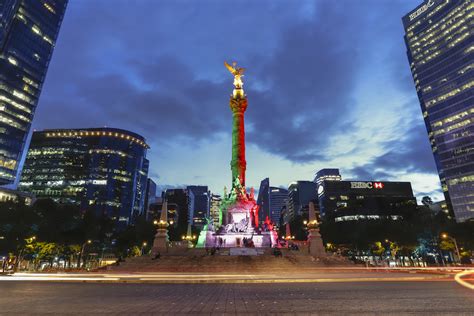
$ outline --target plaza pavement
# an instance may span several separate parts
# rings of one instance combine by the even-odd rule
[[[298,283],[277,283],[251,284],[233,283],[193,284],[108,283],[46,282],[18,281],[0,282],[0,315],[41,315],[45,314],[66,315],[101,315],[105,314],[120,315],[219,315],[235,314],[258,315],[288,314],[355,315],[377,314],[392,315],[474,315],[474,292],[448,279],[418,280],[410,281],[385,281]]]

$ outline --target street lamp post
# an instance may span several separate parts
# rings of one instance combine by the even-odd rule
[[[91,240],[87,240],[86,243],[85,241],[81,248],[81,251],[79,255],[78,262],[78,268],[81,268],[82,264],[81,266],[81,261],[83,261],[82,259],[84,254],[85,248],[85,247],[87,244],[91,244],[92,242]]]
[[[454,242],[456,254],[457,256],[460,264],[461,258],[459,250],[456,239],[455,238],[450,236],[446,233],[444,233],[440,236],[444,239],[448,239],[452,241]]]

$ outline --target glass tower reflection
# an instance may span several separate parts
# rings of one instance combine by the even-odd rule
[[[426,127],[448,207],[459,222],[474,218],[474,126],[473,122],[474,106],[474,2],[470,0],[427,0],[403,17],[408,58]]]
[[[44,0],[40,1],[20,0],[1,0],[0,5],[0,185],[13,183],[15,178],[29,132],[44,80],[67,4],[68,0]]]
[[[19,188],[23,191],[31,192],[39,198],[50,198],[60,203],[78,205],[83,211],[92,210],[98,215],[105,214],[114,220],[120,229],[133,221],[135,217],[144,211],[148,170],[149,166],[146,157],[148,146],[142,136],[121,129],[105,128],[94,129],[50,130],[34,132],[23,169]]]

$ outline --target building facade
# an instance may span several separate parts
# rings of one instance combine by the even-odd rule
[[[2,0],[0,4],[0,185],[11,184],[15,182],[18,169],[29,134],[32,121],[58,34],[66,8],[67,0],[50,0],[40,1],[18,0]]]
[[[175,218],[177,218],[177,224],[176,231],[178,236],[186,235],[188,227],[188,212],[189,204],[188,199],[189,201],[188,195],[186,190],[181,188],[176,188],[174,189],[168,189],[162,193],[162,199],[166,199],[169,206],[169,210],[175,208],[176,210]]]
[[[285,205],[288,198],[288,190],[282,188],[270,186],[269,178],[265,178],[261,182],[258,195],[257,203],[259,206],[259,220],[261,223],[268,217],[274,224],[278,225],[280,224],[281,208]]]
[[[311,181],[298,181],[290,184],[288,190],[288,197],[285,220],[284,219],[285,224],[290,221],[292,221],[298,216],[305,216],[304,211],[308,209],[309,202],[318,203],[317,184]]]
[[[474,34],[473,30],[474,16],[474,3],[470,0],[426,0],[402,19],[405,30],[405,40],[408,58],[423,116],[448,207],[459,223],[474,217],[474,71]]]
[[[210,216],[214,222],[214,226],[217,227],[221,224],[220,221],[220,208],[222,200],[221,196],[216,194],[211,194],[210,199]]]
[[[150,178],[148,178],[147,181],[145,196],[144,207],[144,211],[146,215],[146,216],[148,220],[148,211],[151,204],[156,202],[157,195],[156,197],[157,186],[155,182]]]
[[[104,214],[112,218],[116,223],[122,227],[132,222],[134,218],[143,212],[145,208],[145,195],[148,171],[148,161],[146,157],[148,146],[142,136],[125,130],[110,128],[99,128],[97,129],[51,130],[34,132],[23,169],[19,188],[24,191],[31,192],[39,198],[50,198],[60,203],[73,204],[79,206],[83,211],[92,210],[99,214]]]
[[[3,188],[0,188],[0,203],[5,202],[22,203],[27,206],[29,206],[33,205],[36,200],[36,197],[32,194],[15,190]]]
[[[326,181],[341,181],[342,179],[341,175],[340,174],[339,169],[335,168],[324,168],[326,169],[322,169],[317,172],[313,181],[317,184],[317,189],[318,197],[319,201],[321,201],[320,197],[322,193],[323,189],[323,182]],[[324,212],[324,205],[318,203],[319,207],[319,212],[323,214]]]
[[[206,223],[205,218],[209,216],[210,202],[210,194],[207,186],[197,186],[193,185],[186,188],[188,195],[188,216],[189,224],[195,227],[202,228]]]
[[[403,220],[403,217],[406,212],[414,212],[417,206],[416,199],[413,194],[412,188],[410,182],[387,182],[365,181],[323,181],[319,197],[320,203],[323,207],[324,213],[321,209],[321,215],[324,220],[339,222],[365,220]]]
[[[314,182],[318,185],[321,185],[323,181],[341,181],[342,179],[341,175],[340,174],[339,169],[335,168],[324,168],[326,169],[322,169],[317,172],[313,181]]]

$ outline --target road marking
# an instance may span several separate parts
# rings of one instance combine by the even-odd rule
[[[470,275],[474,275],[474,270],[466,270],[456,274],[454,278],[456,282],[463,286],[472,290],[474,290],[474,284],[472,284],[462,279],[463,276]]]

